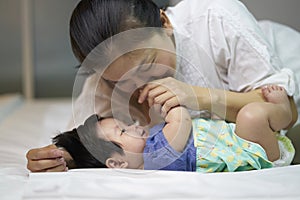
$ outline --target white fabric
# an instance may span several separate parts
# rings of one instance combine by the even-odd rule
[[[285,66],[278,57],[253,16],[248,11],[242,3],[236,0],[189,0],[181,2],[174,7],[169,8],[166,13],[175,29],[175,39],[177,47],[177,54],[181,56],[178,63],[178,78],[193,85],[237,91],[248,91],[262,86],[268,84],[277,84],[285,87],[289,95],[293,95],[296,90],[296,85],[293,78],[293,72]]]
[[[291,164],[295,155],[295,150],[291,142],[287,144],[288,143],[281,141],[283,140],[278,140],[278,142],[280,153],[280,158],[277,160],[273,162],[274,167],[278,167],[287,166]]]
[[[70,118],[71,108],[71,100],[41,100],[39,101],[25,102],[23,101],[21,105],[12,112],[8,114],[5,119],[0,122],[0,139],[1,143],[0,148],[0,167],[13,166],[18,166],[23,165],[26,169],[26,159],[25,154],[28,149],[45,146],[51,144],[51,138],[61,131],[65,131],[67,123]]]
[[[19,200],[23,199],[24,188],[28,182],[28,176],[29,172],[26,168],[26,152],[30,149],[44,146],[51,144],[51,138],[59,132],[66,130],[66,125],[70,118],[71,108],[71,99],[63,100],[43,100],[27,102],[19,95],[2,95],[0,98],[0,104],[1,110],[5,110],[5,117],[0,122],[0,200]]]
[[[24,194],[24,199],[52,200],[63,199],[82,199],[86,200],[93,199],[120,199],[124,200],[131,199],[156,200],[161,199],[165,200],[182,199],[247,199],[251,200],[262,199],[284,200],[291,199],[299,199],[300,193],[299,188],[300,166],[290,166],[288,167],[276,168],[267,170],[229,173],[202,174],[194,172],[149,171],[106,169],[73,170],[66,173],[30,174],[29,181]]]

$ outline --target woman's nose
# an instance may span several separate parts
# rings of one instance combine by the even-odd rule
[[[142,78],[143,77],[136,76],[134,79],[134,84],[135,82],[136,89],[141,87],[145,85],[147,82],[147,80]]]

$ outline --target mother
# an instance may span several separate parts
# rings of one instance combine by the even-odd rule
[[[82,123],[85,118],[94,111],[103,116],[114,115],[114,110],[111,109],[112,101],[118,101],[125,98],[129,104],[130,113],[143,122],[147,123],[155,118],[147,115],[149,106],[156,104],[162,105],[161,110],[165,114],[170,108],[180,104],[192,110],[207,110],[234,123],[238,111],[245,105],[251,102],[264,101],[259,88],[267,84],[275,84],[283,86],[288,93],[293,111],[293,120],[290,127],[297,121],[297,112],[293,98],[296,88],[292,72],[285,68],[264,35],[257,22],[242,3],[236,0],[195,0],[183,1],[176,6],[164,12],[149,0],[81,0],[74,11],[70,23],[70,33],[73,52],[80,62],[84,64],[84,69],[89,68],[89,62],[84,62],[90,53],[100,44],[105,41],[111,41],[112,45],[115,40],[106,40],[115,35],[128,30],[137,30],[137,28],[150,27],[167,28],[163,33],[156,31],[143,32],[145,36],[138,34],[134,35],[144,38],[137,43],[149,43],[152,48],[139,48],[116,57],[108,66],[101,66],[101,78],[98,73],[91,75],[86,81],[82,91],[76,102],[74,113],[78,116],[76,123]],[[68,152],[50,146],[30,150],[27,154],[28,164],[28,169],[32,171],[63,171],[67,169],[65,159],[70,167]],[[81,115],[83,109],[90,104],[95,105],[92,109]],[[112,53],[117,50],[116,46],[108,48]],[[175,48],[176,54],[172,53]]]

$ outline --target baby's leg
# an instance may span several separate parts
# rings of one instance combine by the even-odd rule
[[[263,94],[268,102],[260,103],[252,103],[247,105],[242,108],[238,114],[236,124],[236,134],[241,137],[247,140],[260,144],[265,150],[270,161],[274,161],[279,158],[280,154],[278,143],[276,136],[274,132],[284,128],[288,125],[291,119],[291,113],[288,98],[285,91],[279,87],[271,86],[270,87],[263,89]]]

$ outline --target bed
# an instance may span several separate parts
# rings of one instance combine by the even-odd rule
[[[175,199],[287,199],[300,199],[300,165],[254,171],[229,173],[219,173],[203,174],[191,172],[151,171],[107,169],[79,169],[56,173],[30,173],[26,168],[26,160],[25,156],[28,149],[47,145],[51,142],[51,138],[59,132],[65,130],[70,118],[71,108],[71,99],[49,99],[26,101],[20,94],[12,94],[8,95],[0,95],[0,108],[1,112],[0,125],[0,194],[1,200],[38,199],[36,200],[81,199],[87,200],[92,199]]]

